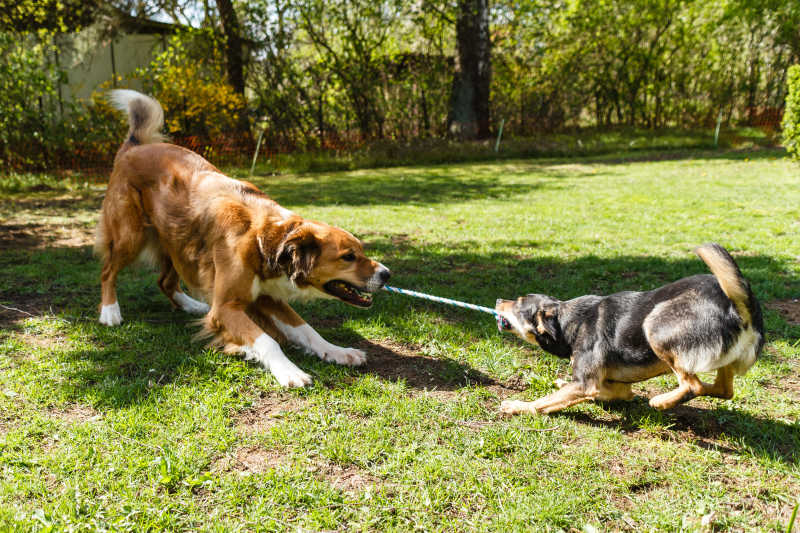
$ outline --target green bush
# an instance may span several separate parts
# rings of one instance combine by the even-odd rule
[[[60,102],[57,87],[64,82],[64,73],[48,59],[54,55],[57,48],[54,35],[46,32],[21,35],[0,31],[0,101],[0,168],[9,170],[40,171],[94,165],[99,167],[110,166],[113,155],[127,128],[126,121],[107,104],[99,92],[90,102]]]
[[[796,160],[800,160],[800,65],[794,65],[788,69],[787,75],[788,87],[785,110],[782,124],[784,144],[789,154]]]

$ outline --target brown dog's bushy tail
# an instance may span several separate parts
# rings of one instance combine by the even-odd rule
[[[752,295],[748,282],[743,276],[738,266],[730,254],[721,246],[715,243],[708,243],[697,248],[693,251],[705,262],[709,269],[716,278],[723,292],[734,304],[744,323],[750,323],[751,319]]]
[[[121,89],[112,91],[110,97],[111,102],[116,108],[126,112],[128,116],[129,127],[128,136],[119,151],[120,153],[135,145],[165,141],[165,136],[159,133],[164,123],[163,109],[157,100],[133,90]]]

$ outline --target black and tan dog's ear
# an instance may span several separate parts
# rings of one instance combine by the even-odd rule
[[[547,335],[555,341],[558,337],[558,327],[557,306],[547,306],[541,308],[536,312],[535,319],[535,327],[538,334],[543,335]]]
[[[320,243],[314,234],[301,226],[288,233],[275,252],[267,261],[270,268],[284,272],[296,285],[304,285],[308,283],[308,279],[321,252]]]

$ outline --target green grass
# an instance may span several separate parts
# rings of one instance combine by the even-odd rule
[[[260,367],[192,343],[192,318],[172,311],[156,287],[156,273],[134,268],[123,273],[119,289],[124,325],[109,329],[96,323],[99,269],[88,244],[103,190],[91,187],[39,187],[6,188],[0,199],[0,393],[0,530],[183,530],[580,531],[594,526],[600,530],[786,531],[800,493],[800,328],[766,308],[767,346],[761,358],[745,377],[737,379],[734,400],[696,399],[674,410],[659,413],[648,406],[646,397],[674,386],[674,377],[664,376],[633,387],[639,395],[633,402],[583,404],[551,416],[500,417],[497,406],[503,398],[535,398],[553,390],[553,379],[569,375],[568,364],[498,332],[490,316],[382,292],[369,312],[326,301],[295,307],[331,342],[364,348],[371,356],[365,369],[335,367],[287,347],[287,354],[316,379],[307,390],[281,390]],[[713,239],[731,250],[763,303],[794,298],[800,293],[798,168],[776,151],[693,153],[658,161],[629,161],[621,154],[563,160],[528,159],[252,178],[268,195],[305,216],[342,226],[363,239],[371,255],[394,270],[393,284],[488,306],[497,298],[542,291],[564,299],[584,294],[647,289],[706,269],[690,249]]]

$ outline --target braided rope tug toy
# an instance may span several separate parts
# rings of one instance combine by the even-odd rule
[[[509,324],[507,320],[495,310],[490,308],[468,303],[409,290],[386,285],[382,288],[387,291],[442,303],[459,307],[466,308],[491,314],[496,317],[498,330],[502,331],[509,328]]]

